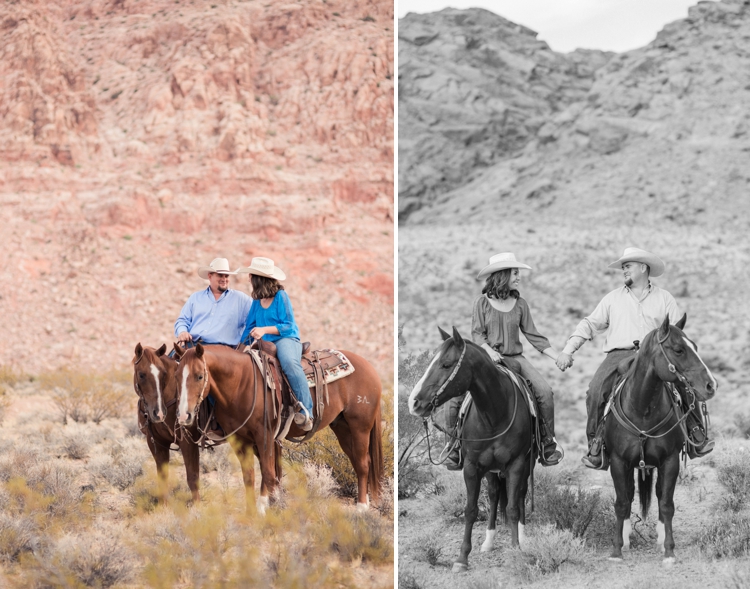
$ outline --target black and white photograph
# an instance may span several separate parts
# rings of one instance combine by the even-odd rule
[[[750,306],[747,302],[750,216],[750,5],[742,0],[645,2],[640,0],[492,2],[397,2],[398,136],[398,257],[397,520],[398,586],[404,589],[531,587],[750,587],[750,385]]]

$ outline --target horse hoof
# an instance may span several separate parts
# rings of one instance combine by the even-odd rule
[[[662,564],[663,566],[667,568],[671,568],[676,562],[676,561],[675,557],[667,557],[663,559]]]
[[[616,562],[620,563],[624,562],[624,558],[621,556],[612,556],[612,555],[608,557],[608,560],[612,562]]]
[[[462,563],[456,562],[453,565],[452,572],[454,573],[458,573],[467,572],[468,570],[468,565]]]
[[[367,503],[357,503],[356,507],[356,511],[361,513],[362,512],[366,512],[370,509]]]

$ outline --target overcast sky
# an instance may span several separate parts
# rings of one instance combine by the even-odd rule
[[[598,49],[620,52],[642,47],[652,41],[657,33],[665,24],[687,16],[688,7],[698,4],[698,0],[396,0],[399,19],[409,12],[424,13],[438,11],[446,7],[461,8],[479,7],[487,9],[507,19],[525,26],[539,33],[538,37],[548,43],[554,51],[568,52],[578,48]]]

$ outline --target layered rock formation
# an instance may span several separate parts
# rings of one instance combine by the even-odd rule
[[[459,10],[447,8],[439,12],[422,15],[410,13],[399,22],[399,212],[403,216],[431,201],[434,197],[461,186],[498,161],[515,156],[535,138],[540,127],[555,114],[584,99],[594,80],[594,73],[612,55],[597,51],[577,51],[567,55],[555,53],[534,32],[483,9]]]
[[[203,285],[194,270],[220,254],[239,267],[256,254],[274,257],[290,276],[290,290],[299,300],[302,330],[318,342],[372,353],[386,372],[391,363],[391,339],[384,334],[392,319],[393,155],[393,6],[385,0],[304,0],[296,2],[165,0],[69,0],[55,4],[32,0],[6,3],[0,26],[0,192],[5,250],[0,307],[7,338],[0,345],[3,361],[33,372],[77,360],[98,368],[127,364],[136,341],[156,344],[171,338],[171,326],[187,294]]]

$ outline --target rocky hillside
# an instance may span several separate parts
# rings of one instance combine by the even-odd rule
[[[622,284],[621,272],[606,268],[627,246],[636,245],[654,251],[667,262],[667,273],[654,281],[671,292],[688,315],[687,333],[695,339],[721,386],[711,409],[724,424],[731,423],[738,407],[746,407],[750,393],[750,308],[747,304],[750,215],[748,156],[750,149],[750,3],[728,0],[721,2],[702,2],[689,10],[689,17],[667,25],[647,47],[612,57],[594,72],[589,88],[555,112],[551,107],[527,129],[525,143],[489,165],[473,165],[467,173],[447,164],[470,151],[444,138],[440,131],[455,120],[446,116],[423,131],[443,142],[439,156],[415,147],[402,156],[399,173],[410,166],[445,166],[445,175],[456,172],[456,185],[439,193],[430,182],[405,187],[414,197],[400,205],[399,250],[399,321],[403,353],[431,349],[440,341],[436,326],[457,326],[464,334],[470,333],[472,301],[482,290],[474,276],[492,254],[510,250],[534,269],[523,273],[521,291],[533,310],[536,325],[560,350],[580,319],[591,312],[604,294]],[[602,357],[600,341],[585,346],[576,356],[575,369],[561,374],[550,360],[525,347],[565,402],[575,402],[581,428],[570,435],[583,437],[583,393]],[[422,37],[436,43],[450,30],[457,39],[463,32],[459,24],[446,25],[450,14],[490,22],[487,12],[471,10],[407,16],[409,31],[422,22]],[[406,69],[401,74],[400,112],[409,117],[411,98],[426,82]],[[444,65],[433,61],[433,70],[454,81],[450,68],[468,72],[446,56]],[[399,40],[400,55],[420,56],[427,46]],[[498,17],[496,30],[515,43],[520,34]],[[449,84],[434,91],[432,105],[447,103]],[[500,65],[483,79],[510,75],[511,65]],[[527,76],[528,105],[536,100]],[[474,127],[463,123],[460,128],[469,135]],[[516,93],[520,82],[506,90]],[[403,127],[418,125],[414,118]]]
[[[171,339],[172,325],[187,294],[204,286],[195,269],[217,256],[228,257],[232,266],[246,265],[254,254],[272,256],[286,272],[304,336],[320,344],[360,350],[386,372],[392,364],[390,329],[393,310],[393,4],[385,0],[265,2],[258,0],[66,0],[59,2],[5,0],[0,21],[0,183],[5,261],[0,266],[0,313],[6,335],[0,344],[1,362],[32,372],[78,361],[96,369],[127,365],[136,342],[156,344]]]
[[[571,105],[584,100],[594,81],[594,74],[613,54],[582,50],[565,55],[553,52],[534,32],[483,9],[459,10],[448,8],[439,12],[421,15],[409,13],[399,24],[399,215],[403,217],[448,191],[461,187],[488,167],[502,160],[515,157],[533,140],[544,123]]]
[[[750,202],[745,196],[750,177],[746,169],[750,115],[745,98],[750,82],[750,7],[741,0],[702,2],[690,9],[688,18],[668,24],[647,47],[608,58],[588,52],[587,77],[573,76],[569,67],[555,77],[546,75],[548,87],[576,88],[563,94],[555,109],[550,103],[540,105],[535,83],[537,65],[545,55],[554,63],[565,64],[577,54],[560,55],[552,52],[530,32],[480,10],[444,11],[433,15],[407,15],[403,29],[420,32],[423,45],[401,38],[400,109],[410,120],[403,128],[417,127],[412,96],[419,95],[431,76],[417,74],[410,64],[419,62],[433,42],[436,52],[446,51],[443,65],[433,59],[430,72],[445,78],[446,84],[436,84],[430,100],[435,104],[448,102],[460,86],[458,72],[467,77],[479,71],[462,65],[470,54],[469,29],[461,24],[471,20],[488,24],[483,40],[493,33],[511,50],[504,58],[483,66],[482,80],[512,80],[484,99],[507,101],[506,94],[525,90],[515,101],[526,106],[524,132],[499,128],[494,135],[496,144],[513,144],[515,148],[491,158],[477,158],[467,169],[452,162],[471,155],[470,141],[452,142],[445,137],[470,136],[475,127],[445,114],[424,128],[431,139],[418,141],[401,159],[400,170],[441,165],[441,176],[455,178],[450,184],[435,185],[436,173],[428,172],[429,180],[417,180],[398,189],[408,197],[400,205],[401,219],[416,223],[436,218],[486,219],[493,214],[534,210],[535,214],[558,218],[574,206],[579,219],[595,222],[624,218],[648,223],[711,224],[737,229],[746,228]],[[452,52],[445,38],[461,40],[462,51]],[[466,93],[458,111],[469,112],[472,98]],[[430,145],[441,144],[441,154],[436,158]],[[429,117],[439,111],[424,109]]]

